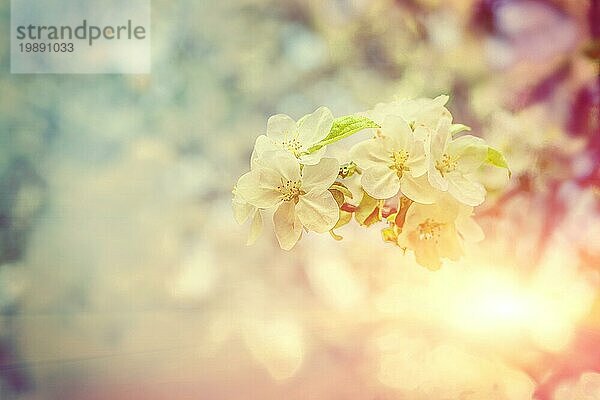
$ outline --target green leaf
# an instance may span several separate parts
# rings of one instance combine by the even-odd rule
[[[450,131],[451,135],[455,135],[464,131],[471,131],[471,129],[469,126],[462,124],[452,124],[450,127]]]
[[[379,128],[380,126],[370,119],[366,117],[352,115],[336,118],[334,121],[331,129],[328,135],[322,140],[313,146],[308,151],[309,154],[320,149],[324,146],[331,144],[365,129],[374,128]]]
[[[489,146],[488,147],[488,152],[486,162],[487,163],[494,166],[507,169],[510,178],[512,173],[504,156],[500,151]]]

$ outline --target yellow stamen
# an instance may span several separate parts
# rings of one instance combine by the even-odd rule
[[[410,156],[406,150],[402,150],[398,151],[394,151],[390,156],[392,161],[389,165],[390,169],[394,170],[399,178],[403,178],[402,177],[405,171],[410,171],[410,168],[406,164]]]
[[[301,189],[301,182],[299,181],[285,180],[281,177],[281,184],[277,186],[277,190],[281,193],[283,201],[293,201],[296,203],[298,202],[299,196],[306,194],[306,192]]]
[[[447,154],[443,154],[442,159],[436,161],[435,167],[441,174],[443,176],[448,173],[453,171],[457,169],[458,163],[458,157],[453,157]]]
[[[298,158],[301,154],[302,145],[301,144],[297,139],[290,139],[282,142],[282,146],[288,151]]]
[[[422,240],[432,240],[437,243],[439,239],[441,232],[442,227],[446,224],[437,222],[429,218],[422,223],[418,225],[419,239]]]

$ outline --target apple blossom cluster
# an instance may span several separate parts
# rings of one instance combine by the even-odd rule
[[[470,129],[466,125],[453,123],[451,114],[445,106],[448,96],[440,96],[434,99],[397,100],[390,103],[381,103],[365,113],[335,118],[328,108],[322,107],[297,121],[282,114],[269,117],[266,134],[257,138],[250,162],[250,171],[240,177],[233,191],[233,211],[239,224],[252,220],[248,243],[253,243],[262,231],[264,213],[272,210],[275,235],[282,249],[291,250],[305,232],[330,233],[337,240],[343,239],[334,230],[349,223],[354,218],[360,225],[370,226],[378,222],[385,224],[382,233],[383,240],[395,244],[404,251],[412,250],[418,263],[430,269],[440,269],[443,258],[458,260],[462,254],[463,241],[477,241],[483,239],[483,232],[472,217],[474,208],[484,202],[487,191],[477,179],[477,171],[485,163],[508,169],[506,162],[500,153],[486,144],[481,138],[461,133]],[[363,130],[371,130],[371,137],[354,145],[346,156],[336,158],[328,155],[327,146]]]

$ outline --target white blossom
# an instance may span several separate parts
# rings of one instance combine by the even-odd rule
[[[439,96],[433,99],[398,100],[377,104],[374,109],[360,115],[349,115],[334,120],[330,111],[324,106],[296,121],[282,114],[269,118],[266,135],[258,136],[251,158],[251,170],[240,178],[234,190],[233,206],[236,220],[241,223],[252,218],[249,242],[253,242],[261,231],[263,211],[274,209],[273,217],[275,233],[281,247],[289,251],[301,237],[303,230],[322,233],[339,228],[351,222],[353,213],[359,223],[369,226],[385,218],[389,226],[381,231],[385,242],[395,243],[402,249],[412,251],[419,264],[433,270],[441,268],[442,259],[458,260],[463,255],[463,241],[481,241],[484,233],[472,218],[473,208],[485,201],[486,189],[479,181],[483,163],[509,169],[502,154],[487,145],[483,139],[470,135],[457,135],[470,127],[453,123],[452,115],[445,106],[449,96]],[[349,150],[332,147],[334,158],[324,158],[325,144],[331,145],[365,129],[372,129],[373,136],[354,144]],[[390,215],[386,212],[397,199],[398,211]],[[329,190],[338,177],[337,191]],[[340,170],[340,159],[345,163]],[[333,234],[337,241],[341,236]]]
[[[311,165],[317,164],[324,155],[326,151],[326,146],[309,154],[309,149],[322,140],[329,134],[333,123],[333,116],[330,110],[325,107],[320,107],[314,112],[305,116],[296,122],[290,117],[284,114],[275,115],[270,117],[267,123],[267,134],[259,136],[256,141],[254,151],[252,157],[252,162],[261,158],[269,152],[282,149],[287,151],[299,160],[302,164]]]
[[[477,170],[485,161],[487,157],[488,148],[483,139],[470,135],[464,135],[454,140],[449,129],[451,124],[448,120],[442,119],[436,130],[430,132],[429,143],[430,141],[428,176],[428,180],[433,187],[450,194],[459,201],[467,205],[474,206],[480,205],[485,199],[486,191],[483,185],[476,181],[474,175]]]
[[[398,99],[388,103],[379,103],[370,111],[365,114],[377,123],[382,124],[387,117],[391,115],[400,117],[414,127],[422,125],[435,128],[439,120],[443,118],[452,121],[452,115],[445,106],[449,98],[445,95],[441,95],[433,99],[426,98],[412,99]]]
[[[483,231],[471,217],[473,208],[460,203],[447,195],[441,195],[434,204],[428,205],[413,203],[407,212],[405,222],[398,239],[398,245],[403,248],[413,250],[418,263],[434,271],[441,267],[441,258],[447,258],[451,260],[458,260],[463,254],[461,239],[474,242],[483,239]]]
[[[246,245],[252,245],[259,237],[263,227],[262,211],[246,201],[235,187],[233,191],[232,208],[234,213],[234,217],[239,225],[243,225],[249,218],[251,221],[250,230]]]
[[[265,209],[278,207],[273,216],[275,232],[281,247],[286,250],[291,249],[300,238],[303,228],[320,233],[326,232],[334,227],[339,217],[339,208],[331,192],[328,190],[338,176],[339,166],[337,160],[330,158],[324,158],[318,164],[301,166],[296,158],[287,152],[280,151],[270,154],[239,180],[236,192],[250,204],[256,207]]]
[[[417,179],[425,174],[427,170],[427,163],[424,142],[415,138],[410,126],[402,118],[394,116],[388,116],[383,123],[380,136],[359,143],[350,150],[352,159],[363,171],[361,182],[365,191],[371,196],[378,199],[385,199],[390,198],[397,194],[399,190],[407,197],[415,201],[426,203],[434,202],[431,194],[432,190],[424,179]]]

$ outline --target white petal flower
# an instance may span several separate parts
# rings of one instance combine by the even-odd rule
[[[434,204],[428,205],[413,203],[407,212],[404,226],[397,242],[400,247],[413,250],[418,263],[432,270],[438,270],[441,266],[441,258],[446,258],[457,261],[463,253],[461,241],[461,237],[469,241],[477,241],[483,239],[483,231],[471,217],[474,208],[460,203],[447,195],[439,195]]]
[[[234,187],[233,192],[234,196],[232,200],[232,207],[235,219],[237,223],[241,225],[245,223],[248,219],[257,209],[256,207],[243,200]]]
[[[325,158],[315,165],[305,165],[302,170],[297,159],[287,152],[280,151],[272,153],[255,164],[255,168],[240,178],[236,191],[245,200],[256,207],[265,208],[278,207],[273,216],[275,232],[281,247],[286,250],[291,249],[300,238],[303,227],[310,231],[322,233],[332,229],[339,217],[339,211],[338,206],[332,194],[328,190],[338,176],[339,165],[336,159]]]
[[[297,186],[300,181],[300,165],[295,157],[284,151],[278,151],[276,152],[271,152],[259,161],[256,161],[252,170],[241,177],[238,182],[236,191],[248,202],[253,205],[260,208],[271,208],[281,203],[281,201],[291,198],[301,190]]]
[[[473,215],[473,207],[462,204],[460,204],[457,217],[455,223],[457,230],[462,238],[467,242],[475,243],[480,241],[484,239],[484,233],[482,229],[472,217]]]
[[[412,126],[415,127],[420,125],[424,125],[433,128],[437,125],[438,121],[442,118],[452,121],[452,116],[445,106],[448,100],[448,96],[442,95],[432,99],[427,98],[411,99],[401,99],[388,103],[380,103],[375,106],[373,110],[367,112],[367,116],[376,122],[381,125],[387,116],[392,115],[400,117]]]
[[[297,122],[285,114],[280,114],[270,117],[267,123],[267,134],[259,136],[257,139],[252,157],[252,163],[271,152],[282,149],[287,151],[299,159],[302,164],[311,165],[317,164],[324,155],[326,150],[326,146],[312,153],[308,154],[308,150],[313,146],[325,138],[329,133],[333,124],[333,116],[330,110],[325,107],[320,107],[314,112],[302,118]]]
[[[249,235],[247,241],[247,246],[252,244],[259,238],[263,226],[262,211],[255,206],[247,202],[239,192],[236,185],[234,188],[233,193],[232,206],[235,220],[241,225],[245,223],[248,219],[252,219]]]
[[[275,232],[281,248],[285,250],[289,250],[294,247],[294,246],[300,238],[302,233],[302,224],[296,212],[294,203],[290,201],[285,201],[278,207],[273,216],[273,219]]]
[[[418,178],[424,175],[427,169],[427,160],[423,141],[415,139],[413,132],[407,122],[400,117],[388,116],[382,124],[380,136],[357,144],[350,151],[353,160],[363,171],[361,182],[364,189],[370,196],[379,199],[385,199],[390,198],[397,194],[399,190],[411,200],[426,204],[434,201],[431,196],[432,188],[423,180]]]
[[[380,205],[398,195],[398,212],[387,218],[389,226],[382,230],[384,241],[398,244],[401,248],[413,250],[418,263],[431,269],[440,269],[443,258],[458,260],[463,252],[463,241],[478,241],[483,239],[483,231],[472,218],[473,208],[485,200],[486,190],[476,177],[490,153],[490,164],[506,167],[501,155],[496,156],[482,139],[469,135],[453,138],[469,127],[452,123],[452,116],[445,106],[449,96],[440,96],[434,99],[399,100],[379,104],[365,115],[370,119],[345,117],[336,123],[335,132],[329,137],[334,121],[331,111],[323,107],[297,121],[282,113],[268,119],[266,135],[258,136],[251,158],[251,170],[239,179],[234,190],[233,206],[235,219],[240,223],[252,219],[249,242],[255,240],[262,228],[262,211],[273,210],[274,231],[281,248],[289,250],[301,239],[303,230],[323,233],[332,229],[341,217],[340,226],[348,223],[353,211],[349,198],[359,201],[357,211],[366,214],[370,205],[380,212],[370,217],[381,217],[391,203]],[[377,127],[372,138],[355,144],[349,151],[345,148],[338,158],[346,163],[341,166],[337,159],[323,157],[326,150],[322,143],[332,143],[356,133],[364,126]],[[333,190],[332,185],[338,177],[344,181]],[[353,182],[360,193],[347,192]],[[366,226],[378,219],[370,218]]]
[[[250,245],[254,244],[262,232],[263,222],[262,211],[257,209],[253,216],[253,217],[246,245]]]
[[[436,130],[431,132],[428,177],[430,184],[439,190],[448,192],[459,201],[467,205],[474,206],[480,205],[485,199],[486,190],[480,183],[475,181],[473,175],[484,162],[487,156],[488,149],[483,139],[469,135],[462,136],[454,140],[449,130],[449,121],[443,121]]]

